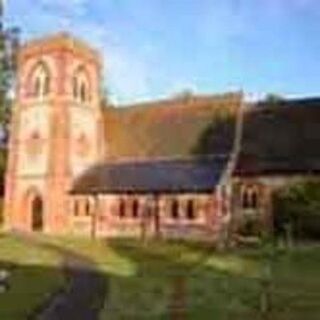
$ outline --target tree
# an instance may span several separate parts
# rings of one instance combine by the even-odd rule
[[[16,66],[16,58],[19,45],[19,30],[16,28],[5,28],[4,23],[4,1],[0,0],[0,197],[3,193],[4,189],[4,177],[7,151],[7,147],[6,143],[8,139],[8,128],[10,116],[10,106],[12,100],[9,95],[10,90],[13,88]]]
[[[270,93],[266,95],[265,100],[267,103],[272,104],[277,104],[283,101],[284,101],[284,99],[281,95],[273,93]]]
[[[9,93],[13,86],[15,76],[16,64],[16,59],[17,53],[19,46],[19,29],[14,27],[12,28],[5,28],[3,20],[4,16],[4,5],[3,0],[0,0],[0,116],[1,138],[2,146],[7,141],[8,135],[8,125],[10,114],[10,110],[11,100],[9,96]]]
[[[320,180],[307,180],[285,187],[277,192],[274,199],[275,219],[275,232],[283,234],[286,226],[290,225],[294,235],[299,238],[309,238],[320,239]]]

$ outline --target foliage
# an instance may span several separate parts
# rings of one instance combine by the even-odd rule
[[[313,238],[320,239],[320,181],[312,180],[297,183],[293,185],[285,187],[278,191],[274,198],[275,220],[275,229],[277,233],[284,233],[286,227],[291,226],[294,236],[300,238]]]
[[[1,129],[5,138],[7,138],[8,125],[10,114],[10,106],[11,102],[9,98],[9,92],[13,85],[15,76],[16,64],[16,59],[19,46],[19,29],[14,27],[4,28],[3,22],[4,10],[4,6],[2,0],[0,3],[0,123]]]
[[[284,99],[281,95],[273,93],[270,93],[266,95],[265,101],[270,104],[276,104],[282,102]]]

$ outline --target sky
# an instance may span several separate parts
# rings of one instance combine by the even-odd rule
[[[320,0],[314,0],[6,0],[6,18],[7,24],[20,26],[24,40],[60,31],[67,31],[81,38],[101,51],[104,59],[104,84],[112,101],[123,104],[144,100],[161,98],[175,95],[186,90],[201,94],[208,94],[242,90],[250,97],[261,97],[266,93],[274,93],[291,97],[320,95]]]

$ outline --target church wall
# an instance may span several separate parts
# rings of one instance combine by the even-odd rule
[[[100,67],[99,57],[90,49],[65,35],[58,36],[33,42],[22,47],[19,53],[16,99],[12,115],[9,148],[9,156],[6,175],[5,215],[6,228],[32,231],[32,209],[29,205],[35,197],[40,196],[43,204],[42,212],[43,226],[40,231],[55,234],[67,233],[70,229],[69,220],[69,199],[68,192],[71,186],[73,174],[99,161],[98,142],[99,138],[97,129],[100,115]],[[88,78],[87,97],[85,105],[82,100],[75,101],[73,81],[73,74],[78,66],[84,69]],[[75,145],[79,134],[77,128],[85,132],[85,138],[80,145]],[[76,161],[70,160],[71,156],[81,154]]]
[[[48,147],[49,133],[49,128],[50,110],[48,106],[40,105],[41,106],[33,107],[26,111],[22,110],[20,114],[20,125],[21,130],[18,137],[18,149],[19,157],[18,170],[18,175],[41,175],[47,174],[48,169],[47,164],[49,151]]]
[[[97,160],[99,156],[98,151],[98,139],[93,140],[91,137],[98,137],[98,116],[89,109],[85,107],[77,106],[73,106],[70,111],[70,122],[71,120],[70,129],[70,134],[71,138],[69,142],[70,144],[70,168],[71,168],[73,177],[78,176],[91,166],[96,164]]]
[[[15,200],[12,205],[12,213],[13,213],[10,217],[10,224],[11,228],[19,230],[28,231],[32,231],[31,224],[32,219],[30,208],[33,195],[38,195],[42,196],[45,195],[46,187],[44,182],[41,176],[39,177],[22,177],[16,179],[15,188]],[[44,213],[46,210],[45,198],[44,200]],[[44,216],[45,220],[47,220],[47,216]]]
[[[214,194],[160,194],[156,200],[156,204],[150,201],[150,195],[112,195],[86,196],[71,196],[72,210],[72,228],[74,234],[86,236],[109,237],[135,237],[139,238],[150,237],[154,237],[177,238],[214,239],[218,230],[217,225],[219,222],[216,203],[216,199]],[[194,217],[192,219],[187,217],[187,211],[188,201],[192,201],[193,205],[193,213]],[[172,216],[172,201],[177,201],[178,205],[178,219]],[[139,205],[135,217],[133,213],[133,205],[134,201],[138,201]],[[120,213],[120,204],[121,200],[125,205],[124,212]],[[90,203],[91,208],[86,207],[86,202]],[[159,214],[154,214],[156,209]]]
[[[273,226],[273,195],[279,188],[293,184],[306,179],[306,176],[302,175],[293,175],[289,176],[283,175],[266,176],[260,175],[262,176],[246,177],[237,177],[233,178],[232,216],[233,222],[232,227],[234,231],[238,230],[245,217],[256,217],[260,222],[262,231],[271,231]],[[243,190],[248,187],[256,189],[257,195],[257,208],[244,208],[243,203]]]

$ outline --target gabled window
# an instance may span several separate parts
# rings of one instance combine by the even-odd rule
[[[245,187],[242,192],[242,200],[241,198],[242,204],[242,208],[245,209],[257,209],[258,207],[258,192],[256,188],[252,186],[248,186],[250,187]]]

